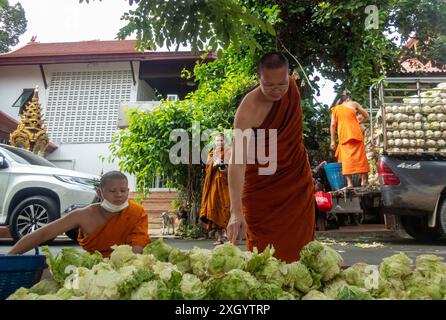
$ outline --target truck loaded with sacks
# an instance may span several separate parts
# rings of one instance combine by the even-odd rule
[[[378,159],[377,170],[380,184],[383,212],[387,215],[396,215],[401,225],[408,234],[417,240],[428,241],[436,240],[446,235],[446,77],[431,78],[420,77],[418,78],[384,78],[370,88],[370,109],[371,139]]]

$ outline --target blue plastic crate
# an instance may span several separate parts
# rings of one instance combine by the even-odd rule
[[[0,255],[0,300],[4,300],[18,289],[21,287],[29,288],[40,281],[43,271],[46,267],[46,257],[43,255],[39,255],[37,249],[35,255],[22,255],[12,256]]]

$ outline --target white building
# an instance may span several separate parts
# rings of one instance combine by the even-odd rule
[[[122,41],[90,41],[66,43],[47,43],[31,42],[19,49],[0,55],[0,124],[14,119],[19,120],[20,109],[29,98],[30,93],[37,84],[40,88],[39,95],[50,140],[57,148],[49,154],[48,159],[58,166],[98,175],[109,170],[118,169],[118,164],[105,162],[99,158],[109,156],[108,148],[116,131],[119,117],[121,126],[125,126],[122,109],[125,105],[148,109],[159,104],[159,97],[182,98],[196,87],[194,83],[180,77],[181,69],[186,68],[191,70],[199,57],[189,52],[146,52],[142,53],[135,51],[136,40],[124,40]],[[135,184],[134,178],[130,177],[131,190]],[[2,118],[2,111],[10,119]]]

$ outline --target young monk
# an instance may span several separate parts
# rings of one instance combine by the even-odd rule
[[[353,187],[352,174],[360,174],[361,182],[362,187],[368,185],[367,173],[369,172],[369,166],[366,155],[364,136],[359,122],[357,118],[357,112],[361,114],[365,121],[369,118],[368,113],[356,102],[351,99],[349,95],[343,95],[339,100],[338,104],[332,108],[331,123],[330,129],[331,135],[331,143],[330,148],[337,153],[338,162],[342,162],[342,174],[346,176],[348,189]],[[335,136],[337,131],[338,137],[338,146],[336,149]]]
[[[117,171],[111,171],[102,176],[97,193],[102,202],[90,205],[84,208],[78,209],[63,217],[27,235],[18,241],[8,254],[12,255],[25,253],[38,245],[70,230],[79,228],[78,240],[83,249],[92,253],[97,250],[105,257],[109,257],[112,251],[111,246],[126,244],[131,245],[135,253],[142,253],[143,248],[151,241],[148,235],[148,218],[147,214],[142,206],[128,199],[128,181],[125,175]]]
[[[243,154],[243,163],[235,163],[237,156],[234,148],[232,153],[228,172],[231,215],[227,228],[228,239],[235,244],[247,233],[247,247],[250,251],[255,247],[262,252],[267,245],[273,245],[275,249],[275,257],[289,263],[299,259],[301,248],[314,239],[315,223],[315,214],[312,176],[307,154],[303,142],[303,116],[299,91],[294,79],[290,77],[288,60],[281,53],[268,53],[259,60],[258,71],[259,86],[247,94],[242,101],[235,116],[234,127],[243,131],[251,129],[257,134],[256,143],[264,139],[265,150],[269,150],[274,141],[262,138],[259,128],[269,132],[271,128],[277,130],[277,167],[274,173],[269,175],[260,174],[261,161],[251,164],[247,160],[250,156]],[[247,152],[245,146],[242,151]]]

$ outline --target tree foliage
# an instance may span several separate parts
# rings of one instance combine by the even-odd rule
[[[5,52],[9,51],[11,47],[16,45],[19,41],[19,36],[26,31],[27,23],[24,10],[20,3],[10,6],[8,0],[0,0],[0,52]]]
[[[178,51],[180,45],[186,46],[190,44],[194,51],[203,50],[208,47],[214,50],[228,47],[231,43],[234,47],[249,46],[250,50],[261,49],[251,29],[258,29],[273,36],[275,32],[270,22],[249,8],[244,6],[237,0],[188,0],[184,1],[146,0],[129,0],[130,4],[136,3],[137,8],[126,13],[121,18],[129,23],[118,32],[118,38],[124,39],[130,36],[135,32],[139,41],[138,48],[142,50],[146,48],[155,49],[164,45],[168,48],[175,46]]]
[[[220,59],[212,63],[206,64],[197,63],[194,69],[195,80],[199,82],[199,87],[195,92],[191,93],[183,100],[172,102],[165,102],[161,106],[149,113],[133,110],[129,111],[130,123],[128,128],[117,133],[111,146],[113,157],[119,159],[121,169],[137,177],[138,191],[147,192],[155,175],[168,177],[168,185],[177,188],[181,203],[186,203],[191,212],[190,222],[195,224],[201,200],[201,188],[204,178],[204,163],[192,164],[192,130],[194,121],[199,123],[201,133],[208,129],[214,129],[222,134],[224,129],[231,129],[235,112],[243,96],[256,83],[252,74],[253,67],[252,59],[247,56],[242,56],[230,47]],[[176,129],[183,129],[187,131],[189,138],[189,164],[173,164],[169,157],[170,150],[178,142],[169,140],[170,133]],[[198,138],[198,149],[202,150],[209,141]]]
[[[420,0],[416,1],[410,0],[393,0],[391,4],[399,9],[391,11],[390,18],[392,26],[402,35],[402,40],[406,41],[410,36],[414,36],[418,42],[416,56],[422,60],[426,61],[430,60],[436,65],[440,67],[446,64],[446,2],[442,0]]]
[[[415,35],[419,43],[418,56],[422,59],[429,59],[440,66],[445,62],[446,2],[442,0],[378,0],[373,2],[379,12],[379,23],[376,28],[366,28],[369,15],[365,10],[369,4],[367,1],[351,0],[317,1],[312,0],[292,1],[264,0],[191,0],[187,1],[167,0],[135,0],[129,2],[136,5],[136,9],[125,13],[123,17],[128,23],[120,32],[118,36],[124,38],[135,32],[141,48],[148,46],[153,48],[164,45],[177,47],[181,44],[190,43],[194,50],[227,48],[230,43],[236,48],[249,47],[251,51],[266,51],[265,43],[272,44],[283,50],[285,46],[300,62],[309,74],[319,69],[323,76],[333,81],[340,80],[343,87],[348,87],[357,100],[366,100],[368,87],[380,76],[391,74],[399,70],[400,57],[406,51],[402,45],[411,36]],[[400,41],[393,39],[395,35],[399,35]]]

